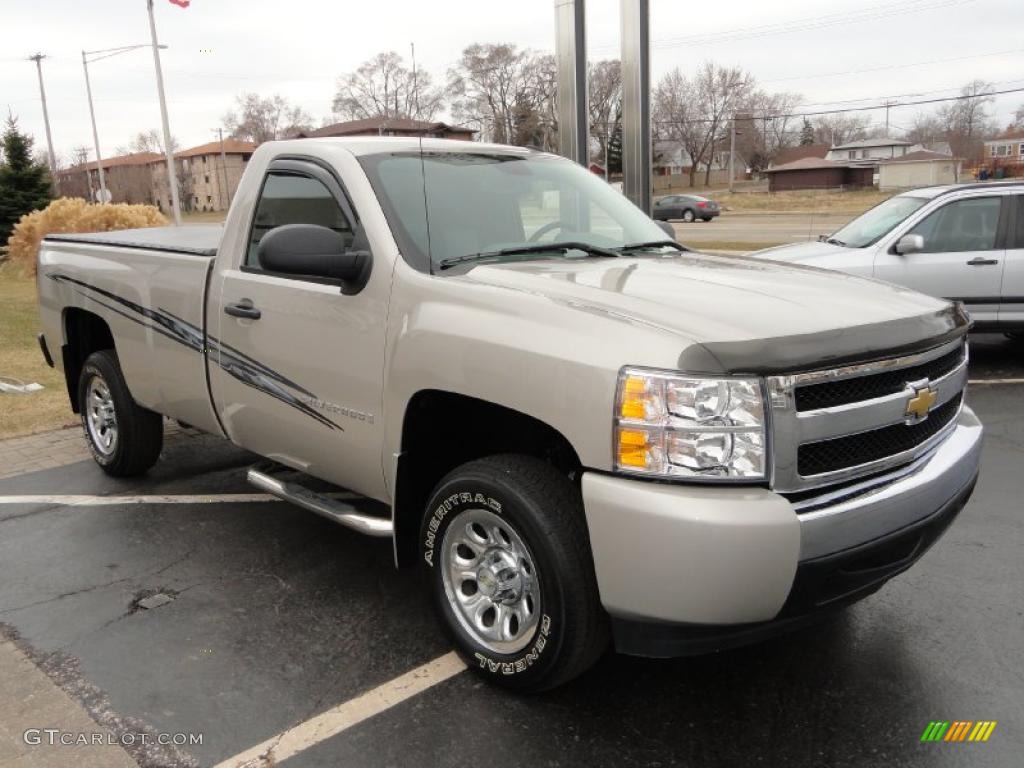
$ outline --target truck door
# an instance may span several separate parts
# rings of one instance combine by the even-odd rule
[[[979,323],[994,322],[997,316],[1005,253],[1000,222],[1006,215],[1002,210],[1005,204],[1002,196],[988,195],[964,198],[947,203],[926,216],[902,234],[917,234],[923,236],[924,248],[921,252],[898,254],[890,247],[878,253],[875,264],[875,277],[935,296],[964,301],[973,319]]]
[[[209,325],[212,335],[209,366],[214,403],[226,431],[236,444],[263,456],[367,495],[383,498],[384,486],[381,462],[382,430],[382,378],[389,271],[376,264],[364,289],[353,295],[343,295],[338,285],[324,279],[272,273],[261,268],[256,249],[264,234],[284,224],[306,223],[330,227],[351,242],[360,234],[359,218],[334,171],[313,162],[288,159],[273,161],[265,174],[243,253],[226,256],[211,290]]]

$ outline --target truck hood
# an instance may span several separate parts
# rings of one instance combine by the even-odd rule
[[[543,296],[574,311],[587,312],[672,332],[685,340],[679,368],[695,372],[761,372],[789,370],[822,363],[877,358],[891,351],[921,348],[939,343],[935,339],[965,333],[969,323],[961,308],[902,287],[832,271],[749,258],[684,253],[679,255],[520,262],[478,265],[457,279]]]

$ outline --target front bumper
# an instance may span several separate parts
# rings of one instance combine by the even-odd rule
[[[583,475],[582,488],[601,601],[611,616],[618,650],[641,655],[666,656],[704,652],[747,642],[806,623],[825,610],[864,597],[915,562],[938,537],[967,502],[979,470],[982,426],[971,410],[965,406],[951,435],[917,463],[880,478],[812,498],[790,499],[763,488],[662,484],[594,473]]]

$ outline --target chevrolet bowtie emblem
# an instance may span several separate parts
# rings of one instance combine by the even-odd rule
[[[905,414],[909,423],[917,423],[926,419],[937,399],[937,393],[929,385],[923,387],[914,389],[914,396],[907,402]]]

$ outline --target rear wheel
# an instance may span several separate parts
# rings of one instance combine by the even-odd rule
[[[78,394],[81,419],[86,439],[95,461],[109,476],[126,477],[142,474],[156,462],[162,449],[163,424],[161,415],[137,405],[131,396],[120,369],[116,354],[112,349],[90,354],[83,366],[79,379]]]
[[[684,222],[691,223],[695,220],[695,216],[693,210],[688,209],[683,212],[682,218]]]
[[[591,666],[607,645],[607,623],[599,601],[580,495],[568,478],[548,464],[528,456],[508,455],[484,458],[460,466],[441,481],[430,500],[422,527],[421,548],[436,612],[461,656],[475,672],[490,682],[518,691],[538,691],[554,687],[575,677]]]

